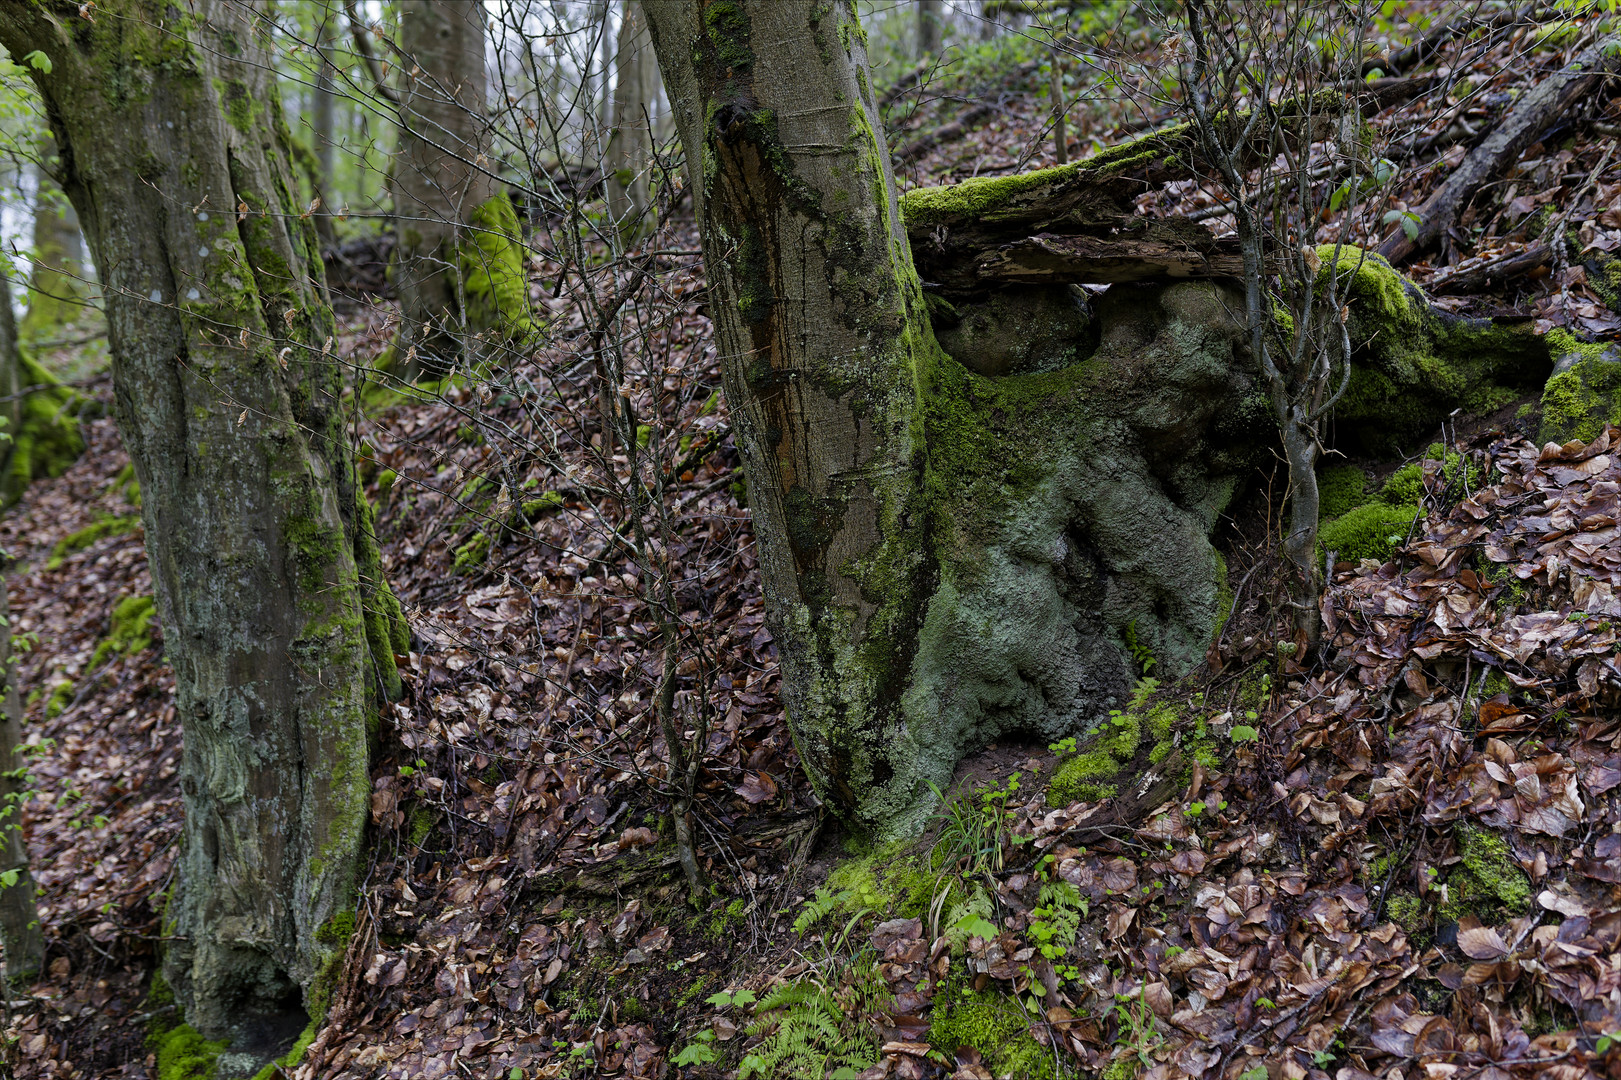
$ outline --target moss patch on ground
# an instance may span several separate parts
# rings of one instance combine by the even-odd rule
[[[1171,735],[1179,714],[1175,704],[1165,701],[1150,704],[1149,700],[1158,688],[1157,680],[1144,678],[1140,681],[1126,710],[1110,710],[1108,721],[1083,750],[1076,751],[1058,743],[1059,753],[1068,755],[1061,761],[1048,788],[1048,806],[1061,807],[1079,801],[1096,801],[1117,795],[1119,772],[1136,758],[1146,735],[1153,739],[1147,757],[1156,764],[1168,755],[1172,747]]]
[[[960,1048],[971,1047],[979,1052],[993,1075],[1027,1078],[1050,1078],[1056,1075],[1052,1053],[1041,1046],[1029,1032],[1030,1017],[1016,1000],[996,993],[971,991],[964,985],[952,982],[936,998],[931,1014],[929,1041],[933,1047],[952,1058]]]
[[[157,1061],[158,1080],[209,1080],[215,1075],[217,1059],[226,1050],[226,1043],[206,1040],[188,1025],[183,1024],[150,1038],[149,1045],[155,1053]]]
[[[1462,865],[1454,867],[1447,877],[1447,899],[1441,906],[1442,913],[1455,920],[1467,913],[1473,913],[1488,921],[1500,922],[1504,913],[1522,914],[1530,909],[1531,889],[1529,879],[1518,864],[1507,841],[1493,832],[1472,826],[1457,827],[1454,835]]]
[[[113,610],[109,634],[98,643],[89,663],[89,670],[93,671],[117,656],[130,655],[144,651],[151,646],[151,624],[156,614],[154,599],[149,596],[127,596],[118,601]]]
[[[60,568],[68,555],[89,547],[107,537],[126,534],[140,526],[141,520],[138,516],[123,517],[103,516],[90,525],[60,539],[53,547],[45,568],[50,572]]]

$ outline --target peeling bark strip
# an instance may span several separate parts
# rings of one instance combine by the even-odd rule
[[[320,929],[351,903],[368,802],[368,731],[378,690],[398,690],[392,653],[406,647],[398,606],[382,578],[365,500],[357,488],[339,411],[340,371],[323,359],[334,330],[312,223],[302,218],[287,163],[288,136],[252,4],[106,0],[86,19],[77,5],[9,2],[0,3],[0,43],[17,56],[38,48],[50,59],[50,75],[33,70],[61,151],[65,189],[83,221],[104,283],[119,428],[142,486],[146,541],[183,728],[184,851],[164,922],[173,939],[164,968],[193,1025],[209,1037],[235,1037],[244,1021],[319,1008],[318,973],[344,947]]]

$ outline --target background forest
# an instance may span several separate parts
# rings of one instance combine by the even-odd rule
[[[10,625],[0,746],[0,1074],[28,1078],[696,1077],[1621,1078],[1621,214],[1621,12],[1612,0],[1401,0],[1210,5],[1198,0],[650,0],[0,0],[0,533]]]

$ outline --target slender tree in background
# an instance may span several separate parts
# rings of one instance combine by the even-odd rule
[[[192,1025],[209,1037],[234,1037],[264,1018],[283,1023],[321,1006],[320,975],[343,948],[342,936],[320,931],[352,903],[369,797],[368,730],[379,696],[399,687],[393,654],[406,648],[398,606],[382,579],[368,508],[357,489],[339,408],[340,370],[327,360],[334,331],[312,225],[302,218],[289,165],[289,141],[254,5],[208,0],[182,8],[161,0],[109,0],[91,9],[13,2],[0,3],[0,44],[19,57],[38,49],[51,70],[33,69],[62,155],[64,188],[77,209],[103,277],[118,425],[142,488],[146,543],[183,730],[184,849],[166,912],[171,938],[163,967]]]
[[[919,0],[917,7],[918,18],[917,31],[917,47],[918,59],[926,60],[938,54],[941,46],[943,15],[943,0]]]
[[[399,45],[405,69],[399,97],[400,142],[392,179],[397,229],[395,277],[401,305],[402,329],[393,368],[403,378],[446,371],[462,359],[478,360],[484,343],[527,331],[527,286],[516,212],[489,154],[489,127],[486,119],[485,26],[481,0],[406,0],[399,4]]]
[[[335,12],[326,0],[314,4],[316,53],[314,85],[311,90],[309,134],[314,162],[311,184],[314,196],[322,201],[313,216],[322,245],[334,245],[336,240],[332,224],[331,200],[335,189],[334,162],[336,98],[333,66],[329,59],[334,44]]]
[[[29,871],[27,850],[21,827],[21,802],[26,790],[24,775],[26,760],[20,751],[22,710],[11,646],[12,636],[5,576],[10,570],[10,555],[0,550],[0,683],[0,805],[0,951],[6,983],[15,984],[28,980],[40,970],[44,946],[35,903],[35,885]],[[0,267],[0,357],[12,356],[6,368],[15,373],[17,346],[11,295],[6,275]],[[7,428],[15,431],[16,404],[9,411]],[[10,441],[10,431],[0,431],[0,438]],[[0,391],[10,392],[3,384]]]
[[[621,16],[615,55],[611,130],[604,165],[608,212],[627,243],[651,227],[649,174],[652,162],[652,136],[649,112],[655,93],[657,74],[646,22],[639,5],[627,4]]]
[[[80,228],[75,211],[63,194],[52,172],[61,167],[55,142],[47,136],[41,143],[34,170],[35,184],[32,266],[29,283],[27,310],[19,330],[25,340],[35,341],[57,336],[63,327],[82,318],[90,290],[87,285]]]

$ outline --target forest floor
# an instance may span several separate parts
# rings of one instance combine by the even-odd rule
[[[736,452],[730,444],[697,260],[670,258],[642,307],[659,315],[645,339],[673,380],[669,488],[684,616],[714,659],[695,695],[710,718],[695,816],[709,890],[694,907],[668,845],[663,743],[648,708],[660,674],[657,632],[601,504],[555,474],[542,474],[530,534],[487,536],[498,426],[535,424],[519,404],[454,381],[432,396],[360,395],[354,425],[388,574],[413,626],[405,698],[387,710],[374,761],[373,840],[353,941],[328,1018],[291,1077],[880,1076],[1208,1075],[1253,1080],[1620,1076],[1621,932],[1621,532],[1621,432],[1609,428],[1589,445],[1537,448],[1516,425],[1517,406],[1435,435],[1441,452],[1355,465],[1360,495],[1422,509],[1385,559],[1338,565],[1327,596],[1328,662],[1303,670],[1288,648],[1276,532],[1280,508],[1261,477],[1220,534],[1237,603],[1203,670],[1176,684],[1145,681],[1112,721],[1113,791],[1061,779],[1081,747],[1002,743],[963,763],[945,807],[919,842],[864,851],[822,812],[799,767],[780,703]],[[21,561],[10,581],[14,630],[39,637],[21,663],[35,791],[24,817],[49,946],[47,975],[6,1005],[3,1062],[20,1077],[166,1079],[151,1035],[176,1021],[153,981],[179,832],[179,734],[139,527],[139,494],[110,418],[87,422],[89,450],[62,478],[36,483],[0,523],[0,542]],[[1510,311],[1593,338],[1621,328],[1602,260],[1621,240],[1621,163],[1592,176],[1603,142],[1577,122],[1548,132],[1479,211],[1472,244],[1407,268],[1419,283],[1534,243],[1540,207],[1556,207],[1583,247],[1561,270],[1451,301],[1460,311]],[[895,146],[949,123],[964,99],[998,95],[990,122],[906,160],[903,183],[939,182],[1052,164],[1041,86],[992,78],[1024,61],[999,52],[892,105]],[[593,329],[588,307],[552,299],[559,266],[537,261],[535,295],[556,331],[534,370],[556,399],[556,429],[590,439],[579,385],[559,376]],[[388,345],[390,306],[382,302],[349,305],[339,353],[359,368]],[[1483,56],[1481,120],[1540,69]],[[1114,804],[1175,771],[1175,792],[1143,820],[1122,821]],[[1418,203],[1465,144],[1455,143],[1405,175],[1404,203]],[[1102,106],[1079,122],[1078,152],[1118,137],[1121,109]],[[1146,213],[1211,205],[1192,186],[1154,199]],[[1424,105],[1377,122],[1424,127]],[[694,250],[690,224],[665,247]],[[85,392],[110,400],[106,377]]]

